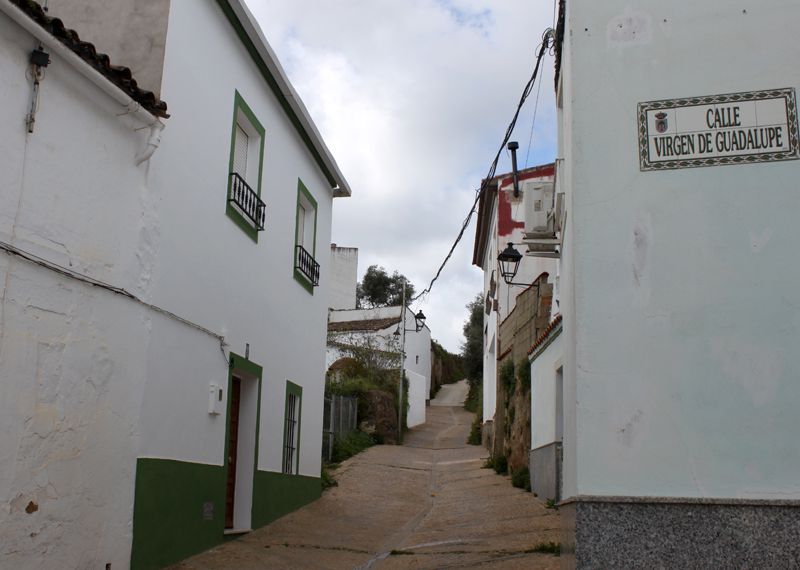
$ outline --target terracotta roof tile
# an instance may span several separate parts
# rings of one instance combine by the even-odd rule
[[[558,314],[539,337],[533,344],[527,353],[529,356],[532,354],[544,343],[557,327],[558,324],[562,322],[562,315]]]
[[[164,118],[169,117],[166,103],[156,97],[153,92],[140,89],[129,68],[112,64],[108,55],[98,52],[92,43],[82,41],[76,31],[66,28],[62,20],[48,16],[40,4],[32,0],[10,0],[15,5],[40,26],[119,88],[153,115]]]
[[[337,322],[332,322],[328,323],[328,330],[331,332],[345,332],[368,331],[376,331],[388,328],[399,323],[401,319],[399,316],[386,318],[365,320],[357,320]]]

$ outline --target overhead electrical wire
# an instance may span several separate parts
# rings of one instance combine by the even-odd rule
[[[532,141],[537,114],[541,88],[542,82],[538,81],[537,92],[535,101],[533,114],[526,153],[525,161],[524,165],[527,169],[529,157],[532,144]]]
[[[114,294],[122,296],[151,310],[206,334],[217,340],[223,355],[227,362],[228,358],[224,351],[227,344],[225,337],[216,333],[205,327],[180,316],[170,311],[148,302],[123,288],[115,286],[47,260],[32,253],[21,249],[0,240],[0,250],[8,255],[12,255],[71,279],[105,290]]]
[[[525,102],[530,94],[538,76],[542,60],[553,44],[555,36],[553,28],[548,28],[543,35],[533,72],[523,91],[514,114],[487,174],[483,180],[481,186],[476,192],[475,199],[469,212],[463,222],[459,232],[453,244],[427,287],[411,299],[411,301],[417,300],[430,293],[435,283],[439,278],[445,266],[447,265],[470,223],[482,196],[486,191],[495,174],[499,159],[513,132],[521,110]]]

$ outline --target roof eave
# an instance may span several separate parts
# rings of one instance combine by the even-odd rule
[[[353,194],[349,184],[342,173],[302,101],[289,80],[276,55],[269,44],[254,17],[242,0],[217,0],[222,4],[227,4],[232,10],[244,32],[252,43],[259,57],[274,80],[278,90],[298,122],[301,136],[306,135],[312,151],[331,185],[333,197],[348,197]]]

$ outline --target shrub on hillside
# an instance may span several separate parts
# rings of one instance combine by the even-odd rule
[[[332,454],[332,461],[338,463],[355,455],[375,444],[373,438],[366,433],[356,430],[344,437],[335,439]]]
[[[524,467],[518,470],[517,470],[512,473],[512,485],[515,487],[524,489],[529,492],[531,491],[531,487],[530,474],[528,467]]]

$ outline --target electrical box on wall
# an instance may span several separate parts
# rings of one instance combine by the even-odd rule
[[[551,229],[548,214],[552,216],[553,206],[553,197],[554,189],[552,183],[539,181],[528,180],[523,182],[523,200],[525,216],[525,233],[544,233]]]
[[[223,405],[222,403],[223,399],[223,390],[221,386],[215,383],[211,383],[209,386],[209,390],[208,413],[212,415],[220,415]]]

